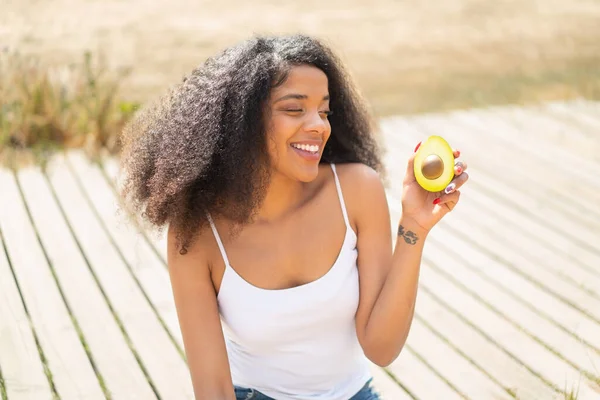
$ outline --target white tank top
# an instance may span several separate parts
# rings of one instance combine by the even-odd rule
[[[223,326],[232,378],[234,385],[257,390],[276,400],[347,400],[362,388],[370,377],[369,365],[356,336],[355,315],[359,300],[359,280],[357,266],[356,234],[350,225],[335,165],[331,164],[346,227],[345,237],[336,261],[325,275],[314,281],[296,287],[277,290],[261,289],[245,281],[230,265],[223,245],[212,219],[208,218],[225,263],[225,270],[218,296],[218,303]]]

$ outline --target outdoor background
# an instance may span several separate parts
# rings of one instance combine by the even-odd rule
[[[597,400],[600,392],[600,83],[600,0],[330,0],[297,2],[265,0],[0,0],[0,400],[37,399],[130,399],[132,393],[144,399],[193,399],[191,383],[168,275],[165,235],[154,235],[122,220],[117,200],[118,158],[105,154],[94,163],[82,150],[52,152],[68,147],[119,154],[118,133],[141,105],[166,91],[211,55],[254,34],[306,33],[321,38],[339,53],[380,122],[389,182],[386,192],[394,233],[401,214],[402,174],[416,144],[431,135],[441,135],[462,153],[469,166],[469,183],[463,188],[459,207],[429,234],[420,272],[419,293],[411,332],[402,353],[388,368],[373,368],[376,385],[389,400],[469,399],[478,400]],[[33,161],[42,165],[16,168]]]
[[[448,0],[431,2],[386,0],[272,1],[100,0],[0,0],[0,58],[0,90],[2,147],[29,147],[42,141],[63,142],[76,146],[97,141],[114,148],[109,139],[135,109],[135,105],[161,93],[210,55],[255,33],[284,33],[301,32],[318,36],[332,45],[346,62],[376,115],[408,114],[509,103],[527,104],[540,101],[577,98],[600,99],[600,0]],[[62,68],[51,72],[49,82],[70,88],[77,101],[60,103],[57,92],[45,87],[46,64]],[[90,57],[94,79],[76,80],[85,75],[81,66],[87,51]],[[36,90],[38,104],[30,104]],[[115,79],[119,84],[119,91],[112,90]],[[22,56],[34,56],[37,64]],[[71,66],[73,75],[66,73],[67,66]]]

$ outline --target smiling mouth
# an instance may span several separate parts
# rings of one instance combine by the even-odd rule
[[[301,144],[293,143],[295,144],[291,144],[291,146],[299,150],[306,152],[310,154],[318,154],[321,146],[317,145]]]

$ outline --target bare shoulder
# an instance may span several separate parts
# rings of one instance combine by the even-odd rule
[[[202,229],[198,231],[190,245],[186,246],[185,252],[180,252],[181,248],[178,238],[179,230],[170,225],[167,229],[167,248],[168,256],[176,259],[184,257],[191,258],[199,257],[205,255],[206,251],[209,246],[210,234],[210,226],[206,225]]]
[[[167,233],[167,256],[169,269],[173,268],[182,269],[190,269],[196,273],[203,273],[211,270],[211,261],[214,256],[215,249],[218,249],[209,224],[205,224],[196,234],[190,244],[186,247],[184,252],[180,252],[181,248],[178,238],[178,230],[169,226]]]
[[[343,192],[346,194],[345,197],[350,197],[347,201],[355,201],[368,200],[373,195],[380,195],[385,193],[383,182],[378,172],[372,168],[362,163],[348,163],[336,165],[336,167]]]
[[[368,216],[372,212],[378,210],[386,212],[388,208],[384,184],[378,172],[365,164],[359,163],[336,164],[336,170],[337,170],[340,183],[350,218],[359,226],[362,216]]]

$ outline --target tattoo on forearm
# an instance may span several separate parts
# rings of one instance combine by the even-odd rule
[[[418,237],[415,233],[409,230],[405,232],[405,228],[401,225],[399,225],[398,231],[398,235],[402,237],[407,244],[412,245],[416,244],[419,238]]]

